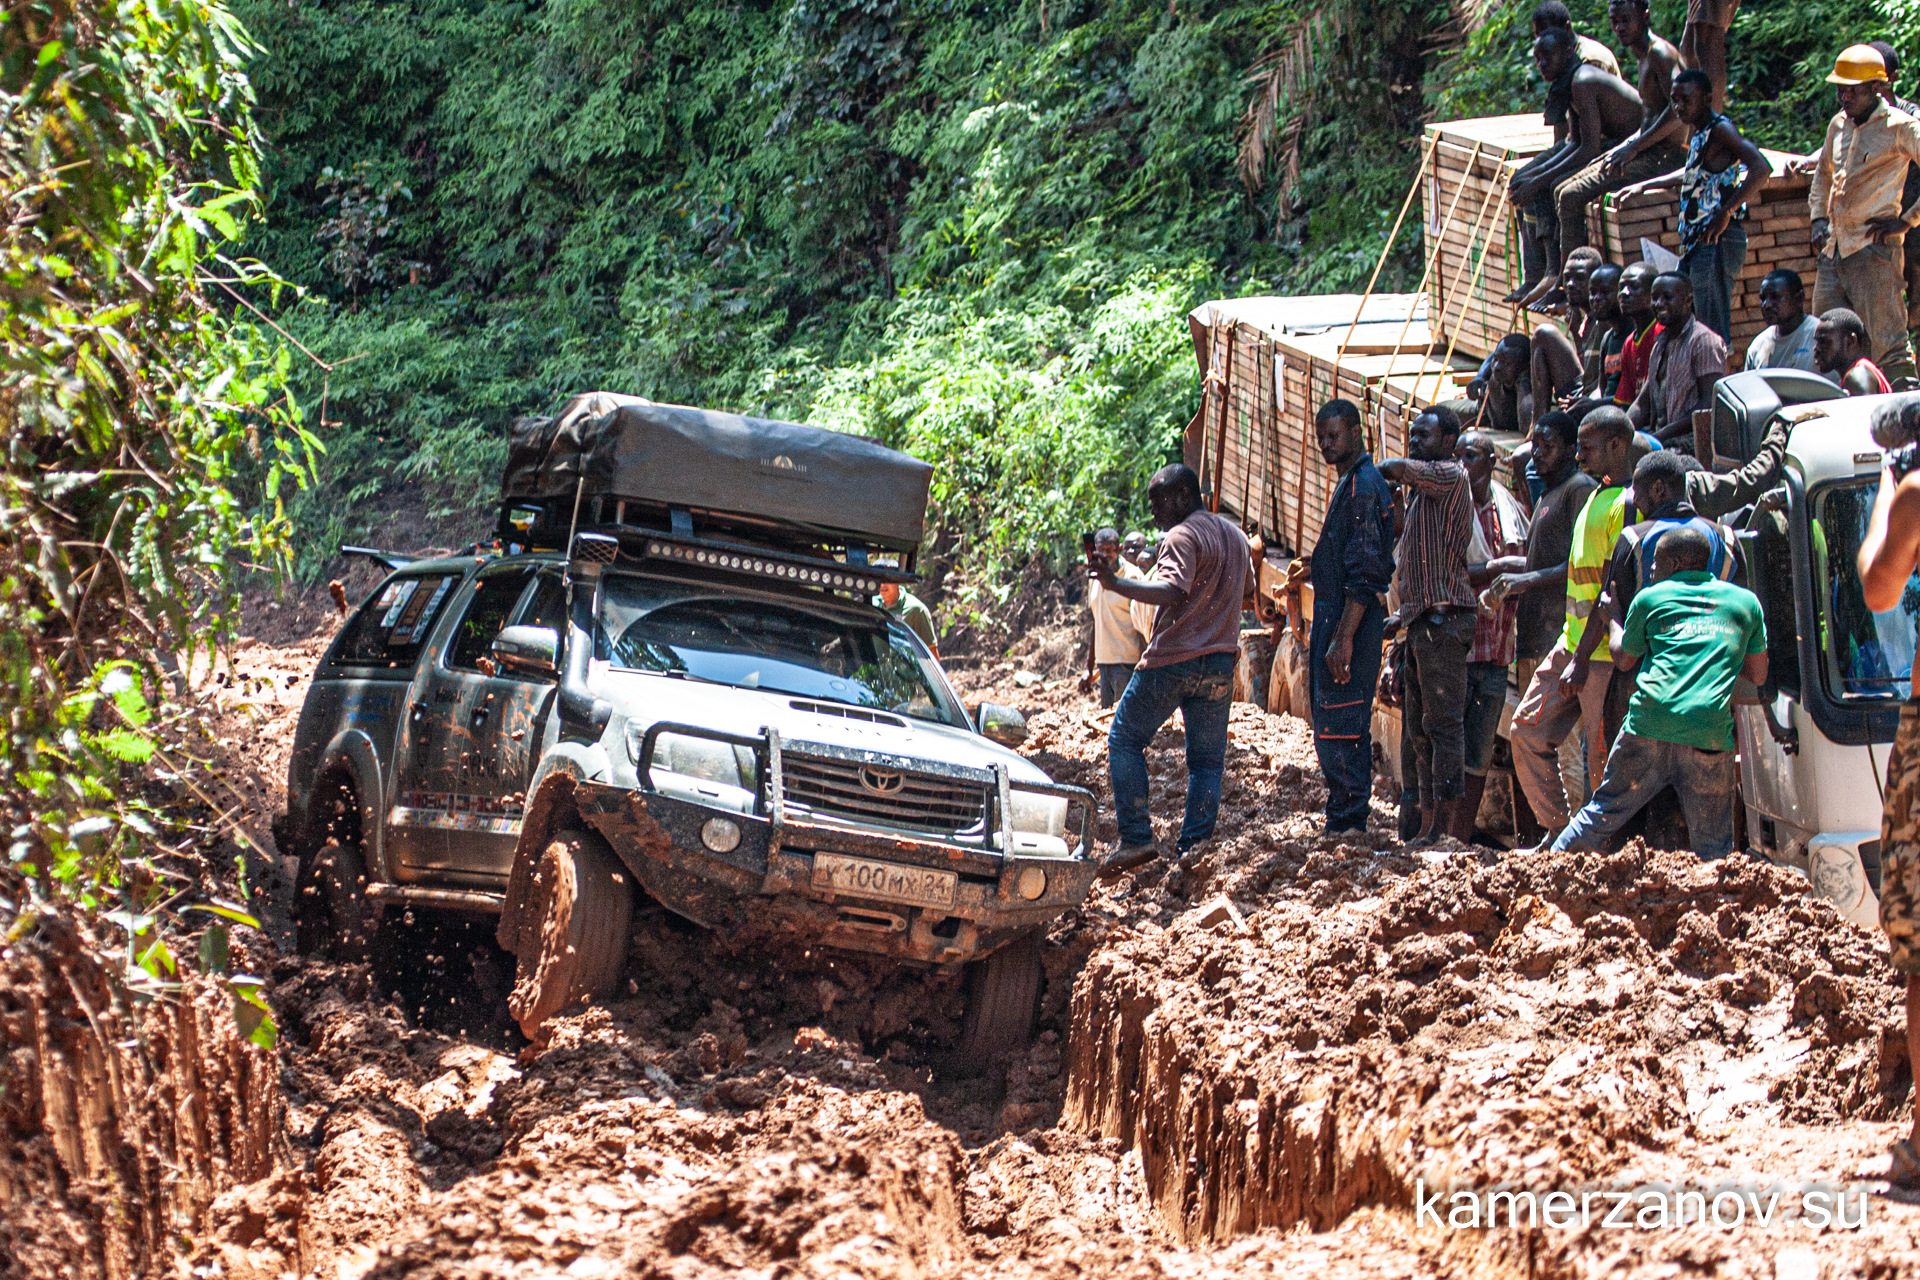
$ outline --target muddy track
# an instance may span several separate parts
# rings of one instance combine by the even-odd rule
[[[1196,858],[1106,885],[1048,933],[1041,1032],[1030,1048],[978,1080],[945,1069],[960,1015],[959,985],[832,955],[746,955],[659,912],[640,912],[622,995],[559,1019],[551,1045],[529,1049],[500,1009],[512,966],[481,926],[424,915],[392,919],[381,963],[345,967],[305,960],[252,935],[284,1028],[277,1070],[220,1040],[216,1007],[195,1014],[195,1054],[125,1048],[162,1087],[108,1094],[85,1122],[18,1090],[53,1050],[9,1051],[1,1165],[10,1253],[35,1260],[21,1274],[98,1274],[111,1237],[120,1275],[185,1265],[228,1276],[1133,1275],[1323,1271],[1338,1274],[1586,1275],[1631,1269],[1797,1275],[1901,1274],[1920,1250],[1911,1210],[1883,1197],[1866,1230],[1444,1231],[1415,1221],[1414,1188],[1563,1188],[1624,1180],[1861,1179],[1910,1117],[1903,1021],[1879,936],[1844,925],[1792,875],[1740,857],[1715,866],[1633,845],[1620,854],[1504,858],[1481,851],[1402,851],[1383,806],[1367,843],[1336,847],[1313,837],[1321,791],[1303,726],[1236,706],[1220,836]],[[236,778],[270,812],[314,640],[243,651],[254,680],[222,692]],[[1015,683],[1011,664],[962,669],[969,692],[1031,709],[1030,754],[1058,778],[1104,791],[1105,718],[1067,683]],[[48,950],[18,947],[5,961],[11,1047],[38,992],[57,990]],[[1175,816],[1183,783],[1178,726],[1168,727],[1151,755],[1155,813]],[[115,1133],[148,1155],[107,1168],[85,1155],[83,1133]],[[1053,671],[1070,646],[1057,627],[1025,637],[1021,663]],[[153,1206],[117,1236],[104,1228],[114,1196]],[[169,1100],[198,1091],[221,1099],[200,1114]]]

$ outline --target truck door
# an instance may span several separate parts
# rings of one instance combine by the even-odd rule
[[[412,874],[491,888],[506,877],[519,829],[521,797],[529,771],[521,767],[536,731],[512,710],[528,696],[528,681],[499,673],[488,655],[494,637],[511,622],[532,587],[536,566],[523,563],[496,566],[481,572],[441,652],[425,663],[413,687],[408,717],[408,748],[401,762],[399,797],[388,823],[400,866]]]

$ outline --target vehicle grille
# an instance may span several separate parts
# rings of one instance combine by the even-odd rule
[[[862,783],[867,767],[856,762],[790,753],[782,753],[784,793],[788,801],[820,813],[858,822],[868,822],[939,835],[982,830],[986,813],[986,789],[978,784],[954,781],[930,775],[881,770],[877,772],[900,777],[898,789],[882,795]]]

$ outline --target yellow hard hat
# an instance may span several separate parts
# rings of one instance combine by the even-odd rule
[[[1859,85],[1888,79],[1886,68],[1882,55],[1868,44],[1857,44],[1844,49],[1837,59],[1833,73],[1826,78],[1829,83],[1844,85]]]

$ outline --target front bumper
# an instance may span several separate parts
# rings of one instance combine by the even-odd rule
[[[680,915],[716,931],[764,933],[813,944],[936,964],[954,964],[985,954],[1082,903],[1091,886],[1097,866],[1085,857],[1020,856],[907,835],[714,808],[655,792],[584,782],[575,791],[577,810],[608,842],[649,893]],[[952,907],[932,908],[849,894],[814,883],[814,857],[821,852],[956,873]],[[701,828],[716,817],[738,825],[740,842],[723,854],[706,847]],[[1037,896],[1027,897],[1036,885],[1031,869],[1045,879]]]

